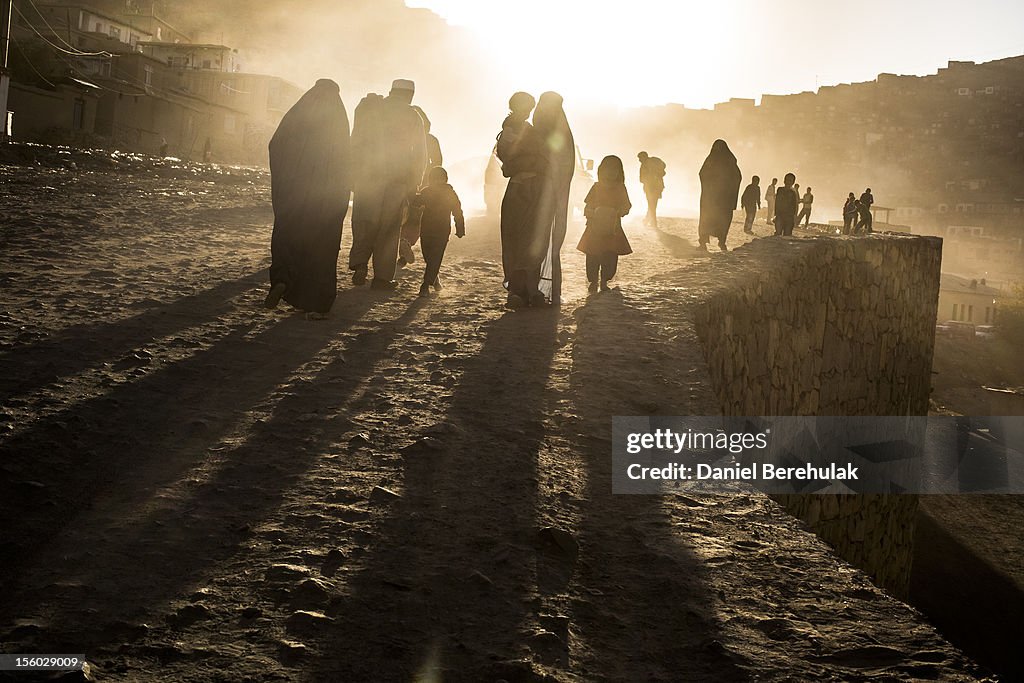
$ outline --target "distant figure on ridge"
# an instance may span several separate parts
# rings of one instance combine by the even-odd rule
[[[412,247],[419,239],[422,214],[422,208],[411,206],[403,223],[400,237],[398,266],[403,267],[407,264],[415,261],[415,257]],[[428,175],[432,167],[443,166],[443,157],[438,139],[430,133],[431,125],[430,120],[419,106],[413,105],[413,109],[419,114],[423,123],[425,133],[426,155],[426,162],[420,187],[425,187],[428,183]]]
[[[761,203],[759,181],[759,176],[754,175],[752,179],[751,183],[746,187],[741,197],[741,205],[745,212],[744,228],[744,232],[748,234],[753,234],[752,226],[754,222],[757,212],[761,207]]]
[[[798,183],[793,185],[793,190],[797,198],[797,202],[794,208],[793,224],[796,226],[796,219],[800,211],[800,207],[802,200],[800,192],[800,186]]]
[[[533,115],[533,127],[541,142],[547,165],[544,177],[545,182],[538,209],[538,237],[547,234],[547,257],[542,261],[540,275],[540,290],[551,304],[560,305],[562,280],[560,253],[567,231],[571,182],[575,172],[577,163],[575,142],[564,110],[562,96],[554,92],[544,92],[540,97]]]
[[[586,228],[577,248],[586,254],[586,271],[590,292],[608,291],[608,283],[616,274],[619,256],[633,253],[622,227],[621,218],[629,213],[631,205],[626,188],[622,160],[616,156],[606,156],[598,167],[598,179],[589,192],[585,200]]]
[[[329,312],[337,294],[337,263],[344,219],[348,211],[351,180],[349,122],[336,82],[321,78],[284,116],[269,144],[274,225],[271,243],[272,263],[270,271],[271,288],[264,304],[274,309],[282,298],[297,308],[322,316]]]
[[[355,110],[352,137],[352,148],[355,173],[353,193],[353,241],[349,261],[353,284],[358,286],[366,283],[370,258],[373,262],[373,280],[370,286],[375,289],[394,289],[401,227],[408,209],[408,202],[416,193],[422,180],[426,163],[426,141],[423,121],[411,105],[415,88],[412,80],[396,79],[387,98],[372,93],[365,96]]]
[[[420,225],[420,237],[425,266],[424,278],[419,293],[421,297],[429,295],[430,287],[441,290],[439,271],[451,233],[452,219],[454,218],[457,237],[461,239],[465,234],[465,222],[460,200],[454,189],[448,182],[448,175],[444,168],[435,165],[428,173],[426,185],[412,201],[412,206],[420,211],[422,217]]]
[[[766,190],[764,199],[766,203],[767,208],[766,223],[772,224],[774,220],[775,199],[776,197],[777,185],[778,179],[773,177],[771,183]]]
[[[805,219],[805,227],[809,227],[809,220],[811,215],[814,198],[812,192],[812,188],[808,187],[802,199],[802,207],[796,219],[796,225],[798,225],[802,219]]]
[[[510,112],[505,119],[496,143],[495,154],[501,162],[502,174],[509,179],[501,204],[500,227],[504,284],[508,291],[506,306],[516,310],[531,304],[540,305],[544,303],[544,297],[539,288],[541,262],[545,257],[550,237],[538,235],[539,227],[537,216],[547,166],[540,138],[528,120],[536,102],[530,94],[518,91],[509,100]]]
[[[859,219],[856,228],[857,232],[871,233],[873,230],[873,217],[871,211],[871,207],[874,203],[874,199],[870,188],[867,188],[858,200],[859,210]]]
[[[798,202],[798,196],[794,187],[796,176],[792,173],[787,173],[784,177],[784,186],[776,191],[774,222],[776,236],[792,236]]]
[[[647,201],[647,213],[644,220],[644,225],[657,228],[657,206],[664,190],[664,178],[666,174],[666,166],[663,160],[657,157],[650,157],[646,151],[642,151],[637,155],[640,163],[639,178],[644,190]]]
[[[843,209],[843,219],[844,223],[842,231],[843,235],[849,235],[853,229],[853,224],[858,212],[858,203],[854,193],[850,192],[845,202]]]
[[[727,251],[726,241],[733,214],[737,207],[742,176],[735,157],[724,140],[718,139],[714,143],[699,173],[701,188],[699,226],[699,248],[706,251],[708,243],[712,237],[717,238],[721,251]]]

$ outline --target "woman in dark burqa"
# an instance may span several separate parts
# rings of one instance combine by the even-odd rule
[[[269,309],[275,307],[282,298],[291,305],[318,316],[326,316],[335,300],[337,288],[337,262],[344,220],[348,210],[351,182],[349,163],[349,121],[336,82],[321,78],[284,116],[269,144],[273,208],[275,218],[271,244],[272,262],[270,269],[271,288],[265,303]]]
[[[570,188],[576,167],[576,153],[574,141],[563,107],[563,98],[555,92],[545,92],[540,96],[533,118],[533,126],[541,142],[546,161],[547,171],[538,211],[537,237],[547,241],[547,253],[541,264],[540,290],[555,306],[561,303],[561,274],[560,251],[565,239],[568,219]]]
[[[726,240],[734,212],[737,207],[742,176],[735,157],[724,140],[718,139],[713,144],[711,150],[702,167],[699,174],[701,185],[700,212],[698,231],[699,235],[699,248],[705,250],[712,236],[716,238],[722,251],[727,251]]]

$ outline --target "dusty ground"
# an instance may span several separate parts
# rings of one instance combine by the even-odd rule
[[[911,599],[950,638],[992,668],[1005,673],[1009,680],[1024,680],[1024,618],[1024,533],[1024,495],[962,495],[922,497],[917,524]],[[966,340],[939,337],[936,341],[932,401],[936,413],[974,415],[1024,415],[1024,397],[986,391],[983,386],[1012,387],[1024,386],[1024,362],[1019,351],[1003,338]]]
[[[148,681],[593,680],[973,680],[981,674],[914,611],[882,593],[765,497],[631,497],[610,495],[610,416],[618,414],[713,414],[699,349],[689,330],[688,303],[716,268],[729,268],[729,255],[695,253],[693,222],[666,219],[660,232],[627,225],[636,254],[623,259],[618,291],[587,297],[573,235],[566,249],[569,290],[560,311],[504,312],[494,224],[471,219],[470,236],[451,245],[441,295],[419,300],[411,275],[388,297],[343,284],[331,320],[313,323],[287,310],[263,310],[271,216],[266,175],[137,161],[123,163],[137,172],[63,167],[0,166],[2,309],[0,313],[0,521],[0,642],[5,652],[85,652],[100,680]]]
[[[1008,339],[997,336],[988,340],[966,340],[940,336],[936,338],[932,400],[936,412],[969,415],[1024,415],[1024,396],[990,391],[984,387],[1024,387],[1024,361],[1019,350]]]

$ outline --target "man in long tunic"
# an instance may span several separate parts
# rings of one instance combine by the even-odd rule
[[[282,298],[293,306],[319,316],[327,315],[335,299],[337,287],[337,262],[344,220],[348,209],[351,182],[349,124],[336,82],[321,78],[284,116],[269,144],[274,225],[271,243],[272,263],[270,270],[271,289],[264,304],[274,309]]]
[[[774,219],[774,212],[778,178],[773,178],[765,193],[765,200],[767,208],[767,212],[766,223],[772,224]]]
[[[357,108],[352,135],[356,170],[353,204],[353,242],[348,265],[353,272],[353,284],[361,285],[366,282],[369,264],[372,258],[374,289],[394,289],[401,227],[408,210],[408,202],[417,192],[426,163],[426,147],[423,121],[411,106],[415,83],[405,79],[396,79],[388,96],[368,95]]]
[[[419,240],[423,209],[414,205],[409,210],[402,226],[400,242],[398,266],[402,267],[415,261],[415,255],[412,247]],[[431,122],[420,106],[413,105],[413,109],[419,114],[424,126],[426,150],[426,162],[420,186],[422,188],[428,185],[428,177],[432,168],[443,166],[443,156],[438,138],[431,133]]]
[[[665,188],[664,179],[666,172],[666,166],[663,160],[657,157],[651,157],[646,151],[642,151],[637,155],[640,163],[639,178],[644,190],[648,206],[644,224],[651,227],[657,227],[657,206]]]
[[[744,232],[748,234],[753,234],[752,228],[757,212],[761,207],[759,180],[759,176],[754,175],[752,179],[751,183],[746,187],[741,197],[741,205],[745,212],[744,228]]]

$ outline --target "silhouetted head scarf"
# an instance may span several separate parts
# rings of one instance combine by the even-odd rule
[[[602,160],[598,168],[598,181],[604,183],[625,183],[625,177],[623,164],[620,158],[613,155],[608,155]]]
[[[718,139],[714,143],[699,173],[701,184],[700,221],[704,229],[704,234],[717,234],[722,230],[726,230],[732,210],[736,210],[742,176],[735,157],[724,140]]]
[[[716,139],[712,146],[710,152],[703,165],[700,172],[700,177],[704,179],[706,171],[717,168],[729,167],[737,164],[737,160],[725,141],[721,139]]]
[[[272,177],[272,196],[275,206],[312,201],[327,201],[335,204],[350,187],[347,167],[349,143],[349,122],[337,82],[329,79],[319,79],[314,86],[301,97],[283,117],[269,144],[270,162]]]
[[[550,164],[551,171],[555,174],[555,178],[567,183],[571,180],[575,169],[575,147],[572,133],[563,108],[563,99],[558,93],[548,91],[542,94],[539,99],[533,115],[533,126],[542,142]]]

